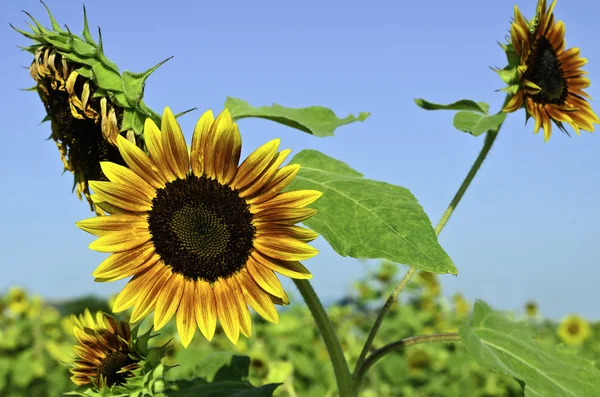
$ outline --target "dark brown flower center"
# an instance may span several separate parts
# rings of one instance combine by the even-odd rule
[[[555,52],[550,43],[545,37],[541,37],[535,42],[530,55],[527,61],[527,70],[525,73],[524,78],[536,84],[541,88],[541,92],[531,96],[536,103],[546,104],[546,103],[559,105],[564,104],[566,98],[568,94],[567,83],[564,77],[560,62]]]
[[[576,335],[579,333],[580,329],[579,324],[573,322],[568,325],[567,330],[571,335]]]
[[[177,179],[158,190],[148,217],[149,228],[155,249],[164,263],[172,267],[174,272],[181,274],[188,279],[214,282],[220,278],[227,278],[244,268],[247,260],[253,249],[253,242],[256,230],[252,222],[253,217],[245,200],[240,197],[237,191],[210,178],[190,175],[185,179]]]
[[[126,352],[118,351],[113,351],[106,356],[98,367],[97,372],[98,377],[102,377],[107,386],[111,387],[117,385],[121,385],[125,383],[128,371],[120,373],[119,372],[125,367],[136,362]]]

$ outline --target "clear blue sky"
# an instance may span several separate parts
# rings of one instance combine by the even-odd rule
[[[295,153],[310,147],[342,160],[370,178],[409,187],[436,224],[484,141],[452,129],[452,112],[428,112],[415,107],[412,98],[421,97],[442,103],[466,97],[490,103],[494,112],[502,104],[503,93],[493,92],[504,84],[487,66],[505,66],[505,57],[496,41],[504,41],[516,0],[478,1],[306,1],[213,2],[173,1],[162,4],[143,1],[90,0],[86,4],[91,27],[101,26],[106,54],[123,70],[141,71],[170,56],[175,56],[148,80],[145,102],[158,113],[167,105],[177,112],[196,106],[200,110],[179,119],[188,140],[198,116],[208,107],[220,112],[227,95],[242,98],[254,105],[329,106],[341,117],[361,111],[373,112],[368,121],[339,128],[335,137],[318,138],[263,120],[243,120],[239,123],[244,141],[243,155],[276,136]],[[481,298],[500,309],[520,309],[527,298],[540,302],[542,312],[555,318],[574,311],[600,321],[598,281],[600,277],[600,249],[598,229],[600,222],[600,132],[569,138],[556,129],[549,143],[532,133],[533,124],[524,127],[524,113],[509,115],[494,149],[439,240],[459,268],[459,277],[441,276],[446,294],[461,290],[469,300]],[[87,249],[93,237],[75,228],[75,221],[91,216],[87,204],[70,194],[72,175],[61,175],[62,166],[54,142],[44,140],[50,134],[50,124],[37,125],[46,114],[37,94],[17,90],[34,85],[25,67],[31,63],[31,55],[14,47],[31,43],[9,28],[8,23],[26,29],[24,8],[49,27],[43,6],[34,0],[0,2],[0,73],[2,77],[0,181],[2,185],[0,243],[2,255],[0,290],[17,283],[50,298],[67,298],[91,292],[106,295],[119,291],[125,282],[95,284],[90,274],[105,256]],[[566,23],[567,47],[577,46],[590,61],[586,68],[593,83],[587,91],[593,98],[600,99],[600,61],[598,3],[560,0],[555,9],[556,17]],[[364,267],[358,260],[338,257],[321,238],[314,243],[322,253],[305,263],[314,274],[314,286],[325,301],[349,291],[353,280],[361,276]],[[57,20],[79,33],[82,28],[82,1],[47,1]],[[535,10],[535,0],[522,0],[518,4],[529,19]],[[296,290],[291,282],[285,282],[289,291]]]

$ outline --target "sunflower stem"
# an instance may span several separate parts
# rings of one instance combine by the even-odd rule
[[[336,379],[339,395],[339,397],[356,397],[353,385],[352,377],[340,343],[332,323],[325,310],[322,304],[309,281],[305,280],[294,279],[294,282],[299,290],[309,309],[321,334],[329,354],[333,367]]]
[[[387,345],[383,348],[377,350],[367,357],[368,352],[385,316],[396,301],[400,293],[405,287],[418,268],[412,265],[405,275],[393,291],[378,314],[374,324],[370,331],[364,346],[358,359],[353,374],[354,384],[355,390],[360,390],[365,375],[368,369],[377,361],[390,352],[394,351],[394,348],[386,349],[386,347],[395,344]],[[435,235],[439,236],[473,180],[490,151],[497,137],[502,124],[495,129],[489,130],[486,134],[483,146],[479,154],[446,210],[435,228]],[[503,109],[513,96],[508,93],[500,110],[497,114],[501,113]],[[409,338],[394,343],[400,343],[404,341],[413,339]]]
[[[435,342],[439,342],[460,341],[461,339],[459,334],[455,332],[450,333],[442,333],[409,337],[401,340],[390,343],[375,351],[365,360],[356,374],[356,382],[355,387],[358,391],[366,373],[372,366],[386,355],[390,353],[401,349],[407,346]]]

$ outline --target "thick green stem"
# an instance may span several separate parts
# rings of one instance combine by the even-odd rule
[[[437,334],[417,336],[407,338],[388,344],[372,353],[363,363],[356,374],[356,389],[359,390],[363,379],[370,367],[386,355],[392,352],[408,346],[425,343],[437,342],[460,341],[460,335],[457,333],[441,333]]]
[[[294,282],[299,290],[309,309],[322,336],[330,357],[333,366],[339,393],[339,397],[354,397],[356,394],[351,374],[340,343],[334,328],[322,304],[308,280],[301,280],[295,279]]]

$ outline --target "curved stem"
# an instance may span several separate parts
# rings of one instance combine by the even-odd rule
[[[340,343],[334,328],[322,304],[308,280],[301,280],[295,279],[293,280],[309,308],[317,326],[322,336],[330,357],[333,367],[336,379],[339,395],[339,397],[353,397],[356,395],[351,374]]]
[[[455,332],[450,333],[442,333],[410,337],[388,344],[372,353],[363,363],[356,375],[357,382],[356,389],[359,390],[363,378],[367,371],[378,361],[386,355],[394,351],[404,348],[404,347],[424,343],[437,342],[460,341],[460,335]]]
[[[371,329],[354,369],[353,378],[354,378],[356,390],[360,390],[360,386],[368,368],[372,365],[371,358],[377,353],[379,354],[374,361],[376,361],[392,350],[383,350],[384,348],[378,350],[365,359],[374,339],[385,316],[397,298],[399,294],[410,280],[416,271],[416,267],[412,266],[394,290],[380,311],[372,328]],[[491,149],[497,137],[502,124],[501,123],[498,127],[487,132],[483,146],[479,154],[446,210],[435,228],[435,233],[437,237],[445,226],[473,180]],[[512,95],[507,95],[502,106],[502,109],[507,104]],[[406,341],[411,338],[403,340]]]
[[[399,294],[405,287],[417,269],[415,267],[411,267],[393,291],[381,309],[369,333],[366,341],[355,365],[354,373],[356,373],[363,363],[375,337],[387,313],[395,302]]]

